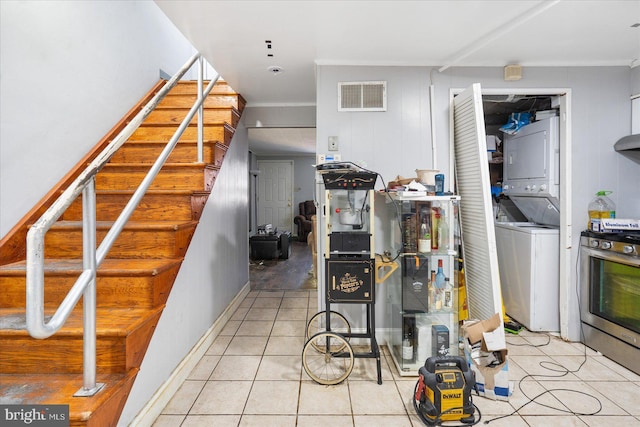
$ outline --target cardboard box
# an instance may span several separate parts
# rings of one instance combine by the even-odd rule
[[[499,314],[496,314],[487,320],[465,322],[463,327],[464,333],[464,347],[465,357],[471,369],[475,373],[478,392],[482,396],[496,400],[508,400],[513,391],[513,384],[508,378],[508,352]]]
[[[600,224],[601,230],[596,230],[603,232],[609,232],[624,231],[629,230],[636,231],[640,230],[640,220],[629,219],[611,218],[602,218]]]
[[[437,356],[445,356],[449,355],[450,346],[449,343],[449,331],[447,327],[443,325],[432,325],[432,335],[431,339],[432,345],[432,355]]]

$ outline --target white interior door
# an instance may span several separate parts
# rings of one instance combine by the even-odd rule
[[[497,312],[503,318],[500,283],[490,186],[484,117],[480,83],[475,83],[453,99],[455,164],[457,188],[461,199],[460,214],[465,266],[470,318],[487,319]]]
[[[267,224],[271,224],[280,231],[292,231],[293,223],[293,161],[279,160],[259,160],[257,163],[260,173],[258,177],[258,200],[257,204],[258,208],[258,225]]]

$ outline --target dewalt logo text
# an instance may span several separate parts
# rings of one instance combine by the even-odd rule
[[[442,397],[444,399],[459,399],[462,397],[462,393],[453,393],[451,394],[443,394]]]

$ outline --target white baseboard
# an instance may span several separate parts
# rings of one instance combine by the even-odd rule
[[[217,337],[223,328],[249,292],[250,290],[250,285],[248,281],[242,289],[231,302],[224,311],[174,370],[167,380],[160,387],[129,425],[138,427],[151,427],[164,408],[177,391]]]

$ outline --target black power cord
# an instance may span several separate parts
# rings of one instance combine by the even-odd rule
[[[558,375],[528,374],[518,382],[518,388],[529,401],[522,405],[510,414],[497,417],[485,421],[484,425],[493,421],[511,416],[517,413],[523,408],[548,393],[564,404],[562,400],[552,392],[559,391],[573,393],[593,399],[597,404],[598,409],[592,412],[586,413],[582,413],[570,410],[559,408],[538,402],[536,402],[539,405],[576,416],[589,416],[598,414],[602,409],[602,403],[597,397],[585,392],[575,390],[560,388],[546,390],[532,398],[526,395],[522,389],[522,383],[525,379],[530,377],[534,379],[537,377],[552,378],[560,378],[572,373],[578,372],[587,361],[587,353],[586,344],[584,347],[583,360],[576,369],[570,370],[563,366],[555,362],[543,361],[538,364],[548,370],[561,373]],[[581,305],[578,285],[580,276],[579,272],[580,248],[580,244],[578,247],[578,255],[576,258],[576,284],[575,288],[580,316]],[[548,338],[547,343],[538,345],[528,344],[532,347],[542,347],[550,344],[551,336],[546,334]],[[581,323],[581,337],[584,342],[584,331]],[[510,344],[508,345],[526,346],[527,344]],[[545,366],[545,364],[553,367],[553,368]]]

